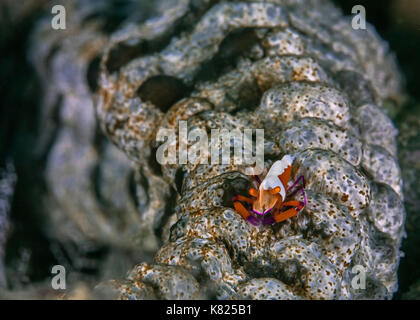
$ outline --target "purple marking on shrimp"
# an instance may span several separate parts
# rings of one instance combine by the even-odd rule
[[[251,215],[252,216],[248,216],[247,221],[254,225],[255,226],[257,226],[261,224],[261,221],[255,217]]]
[[[264,212],[264,215],[267,215],[270,211],[271,213],[271,211],[274,207],[274,206],[270,208]]]
[[[259,215],[264,215],[264,213],[262,213],[256,210],[252,209],[253,212]]]
[[[303,177],[304,176],[300,176],[292,186],[292,187],[287,190],[290,191],[294,186],[295,188],[295,186],[299,180],[303,180],[303,181],[302,185],[298,187],[291,193],[286,196],[289,197],[290,197],[297,193],[298,191],[305,187],[305,181]]]
[[[307,201],[305,189],[302,187],[301,186],[301,190],[304,198],[304,206],[308,205],[307,204]]]
[[[303,202],[305,207],[307,205],[307,201],[305,189],[301,186],[302,187],[297,188],[293,193],[289,195],[289,197],[300,191],[301,191],[304,199],[305,200]]]
[[[253,212],[259,215],[267,215],[270,211],[271,213],[271,211],[274,207],[274,206],[268,209],[264,212],[262,213],[256,210],[252,209]]]
[[[264,225],[273,224],[276,222],[273,217],[267,217],[263,220],[262,224]]]
[[[303,187],[305,187],[306,183],[303,175],[299,176],[298,178],[293,184],[290,188],[288,188],[287,192],[289,192],[297,185],[299,181],[303,180]]]
[[[259,186],[261,184],[261,180],[259,176],[258,175],[254,175],[254,177],[258,184]]]

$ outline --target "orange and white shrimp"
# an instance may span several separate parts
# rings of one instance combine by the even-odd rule
[[[306,205],[305,180],[303,175],[296,180],[290,188],[288,188],[288,182],[290,178],[294,157],[290,155],[286,155],[280,160],[274,162],[262,182],[258,175],[254,177],[258,186],[258,190],[254,188],[250,188],[249,193],[251,197],[237,195],[233,197],[234,208],[242,217],[254,225],[267,224],[271,224],[283,221],[295,215],[303,209]],[[305,201],[287,200],[292,196],[300,190]],[[302,182],[299,187],[298,182]]]

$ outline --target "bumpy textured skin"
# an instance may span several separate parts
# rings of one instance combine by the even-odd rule
[[[162,200],[169,195],[169,187],[163,179],[148,171],[149,169],[132,163],[122,152],[112,145],[99,129],[94,109],[92,92],[95,88],[92,82],[96,81],[95,61],[99,62],[109,36],[104,30],[107,21],[91,17],[97,15],[102,15],[110,10],[103,1],[60,1],[53,4],[62,4],[66,9],[66,29],[57,31],[51,28],[51,17],[47,16],[38,22],[32,36],[32,45],[29,56],[37,70],[42,82],[44,91],[41,116],[43,130],[38,149],[41,154],[48,153],[45,173],[49,192],[46,201],[50,236],[61,241],[77,268],[92,267],[95,261],[86,259],[86,254],[95,250],[102,245],[112,246],[121,251],[139,249],[153,253],[157,248],[159,242],[154,231],[160,224],[160,220],[164,215],[166,203]],[[147,3],[133,3],[129,11],[132,15],[127,16],[124,25],[144,20],[143,14],[146,10]],[[145,190],[146,185],[154,185],[159,189]]]
[[[48,87],[45,112],[52,113],[56,104],[60,105],[60,125],[50,153],[47,174],[52,196],[50,200],[52,221],[60,237],[68,237],[79,243],[91,239],[127,247],[146,246],[154,248],[160,239],[163,243],[151,263],[141,263],[132,270],[125,281],[112,283],[122,299],[168,298],[173,299],[215,298],[224,299],[338,299],[391,298],[397,287],[397,272],[405,215],[401,192],[402,182],[396,154],[396,129],[381,106],[388,99],[398,104],[401,96],[401,81],[392,55],[370,25],[367,30],[352,30],[350,19],[326,1],[289,0],[253,1],[179,0],[165,3],[153,18],[143,22],[133,21],[122,25],[109,36],[102,32],[94,19],[83,25],[78,23],[100,6],[99,1],[90,7],[73,2],[65,4],[76,11],[65,36],[51,31],[47,20],[35,34],[38,38],[47,33],[46,41],[34,41],[33,58],[47,57],[52,71],[40,70]],[[266,167],[285,154],[296,155],[291,179],[303,174],[307,182],[308,205],[295,217],[277,225],[256,227],[248,223],[233,209],[232,195],[246,193],[250,180],[240,165],[156,165],[156,134],[159,128],[177,129],[179,120],[188,121],[188,128],[223,129],[263,128],[265,132],[264,154]],[[101,56],[99,80],[93,104],[86,77],[89,63],[96,56]],[[357,265],[366,268],[366,290],[352,289],[352,268]],[[136,198],[135,205],[130,202],[127,178],[131,169],[125,155],[134,162]],[[97,131],[93,105],[102,130],[118,148],[111,144]]]
[[[162,173],[168,184],[175,186],[177,174],[183,180],[176,209],[176,223],[171,227],[169,238],[156,254],[153,263],[136,266],[125,285],[120,286],[121,298],[146,298],[148,291],[158,292],[160,298],[199,298],[209,290],[218,298],[336,299],[347,298],[390,298],[397,288],[396,273],[400,255],[399,250],[405,214],[401,198],[401,176],[396,156],[396,129],[381,107],[385,99],[399,101],[400,82],[393,58],[371,27],[365,31],[352,30],[349,18],[345,18],[330,4],[319,1],[274,1],[201,2],[200,7],[209,9],[189,18],[194,25],[173,36],[158,50],[141,55],[115,69],[109,70],[110,59],[122,42],[136,44],[152,41],[158,35],[146,33],[140,25],[137,31],[123,32],[111,40],[102,61],[100,81],[96,107],[102,127],[114,143],[137,163],[145,163],[153,157],[157,130],[162,127],[177,129],[178,120],[188,120],[188,127],[215,128],[264,128],[266,165],[288,153],[294,154],[293,178],[303,174],[307,181],[308,206],[298,216],[278,225],[255,227],[245,221],[232,209],[230,199],[233,194],[244,192],[249,181],[242,168],[234,165],[162,165]],[[220,50],[233,50],[235,57],[230,65],[217,71],[215,76],[206,79],[205,66],[229,53]],[[366,268],[367,286],[365,290],[354,290],[351,285],[352,267],[359,264]],[[147,90],[165,92],[179,91],[182,100],[165,107]],[[253,46],[241,48],[240,37],[231,36],[239,29]],[[159,32],[170,33],[174,26],[170,19]],[[181,276],[182,270],[190,270],[195,277]],[[183,86],[190,88],[190,93],[178,88]]]

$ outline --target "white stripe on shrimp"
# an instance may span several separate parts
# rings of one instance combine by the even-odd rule
[[[274,162],[260,186],[260,191],[262,187],[264,190],[268,190],[273,189],[280,186],[280,194],[283,201],[286,196],[286,192],[287,184],[285,187],[279,178],[279,176],[283,173],[286,168],[292,164],[294,160],[294,156],[289,155],[285,155],[281,160]]]

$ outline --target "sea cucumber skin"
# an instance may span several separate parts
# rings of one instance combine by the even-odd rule
[[[400,246],[404,231],[405,212],[402,200],[402,180],[397,157],[396,128],[382,107],[386,100],[399,105],[403,93],[402,83],[393,54],[369,24],[367,30],[352,30],[350,17],[346,17],[329,2],[314,0],[230,1],[182,0],[152,19],[124,26],[104,37],[96,52],[101,57],[98,87],[94,95],[86,91],[86,99],[74,104],[74,110],[89,105],[88,113],[92,123],[84,127],[92,128],[97,123],[109,140],[104,142],[109,153],[96,154],[91,133],[84,136],[71,125],[62,134],[78,134],[81,139],[58,139],[53,148],[77,142],[84,157],[88,157],[85,169],[73,165],[68,155],[62,157],[74,171],[74,177],[80,177],[98,162],[105,176],[119,164],[124,173],[133,165],[138,177],[135,181],[139,206],[135,209],[124,201],[120,207],[125,214],[116,219],[112,210],[101,221],[88,219],[90,215],[101,216],[104,209],[98,207],[89,185],[80,185],[80,201],[89,201],[79,219],[71,213],[69,219],[85,237],[88,232],[80,226],[89,228],[97,241],[107,241],[124,247],[145,246],[152,240],[156,252],[152,263],[138,262],[125,281],[113,284],[122,299],[148,298],[191,299],[205,298],[234,299],[389,299],[398,288],[397,271],[401,253]],[[187,121],[188,128],[227,129],[263,128],[265,133],[264,152],[266,169],[285,154],[294,154],[292,179],[305,175],[308,204],[297,216],[276,225],[255,227],[244,220],[233,208],[231,197],[239,193],[245,194],[251,182],[243,167],[234,163],[199,165],[189,163],[156,165],[157,133],[161,127],[177,131],[180,120]],[[50,155],[49,175],[51,184],[62,188],[55,191],[54,198],[59,200],[60,210],[67,206],[64,182],[56,180],[59,153],[56,148]],[[353,268],[359,264],[366,269],[366,290],[352,288]],[[104,195],[112,197],[112,180],[118,178],[109,174]],[[118,219],[129,223],[133,228],[116,229]],[[135,56],[127,57],[129,48],[142,48]],[[87,86],[85,82],[74,94],[79,99]],[[161,225],[162,232],[158,237],[152,230]],[[85,116],[76,121],[70,118],[70,125],[86,120]],[[130,243],[132,233],[136,235],[138,242]],[[82,152],[82,143],[90,152]],[[113,197],[112,204],[118,203],[118,197]],[[104,154],[109,154],[107,168]],[[71,95],[63,89],[65,99]],[[171,210],[165,211],[171,201]]]

